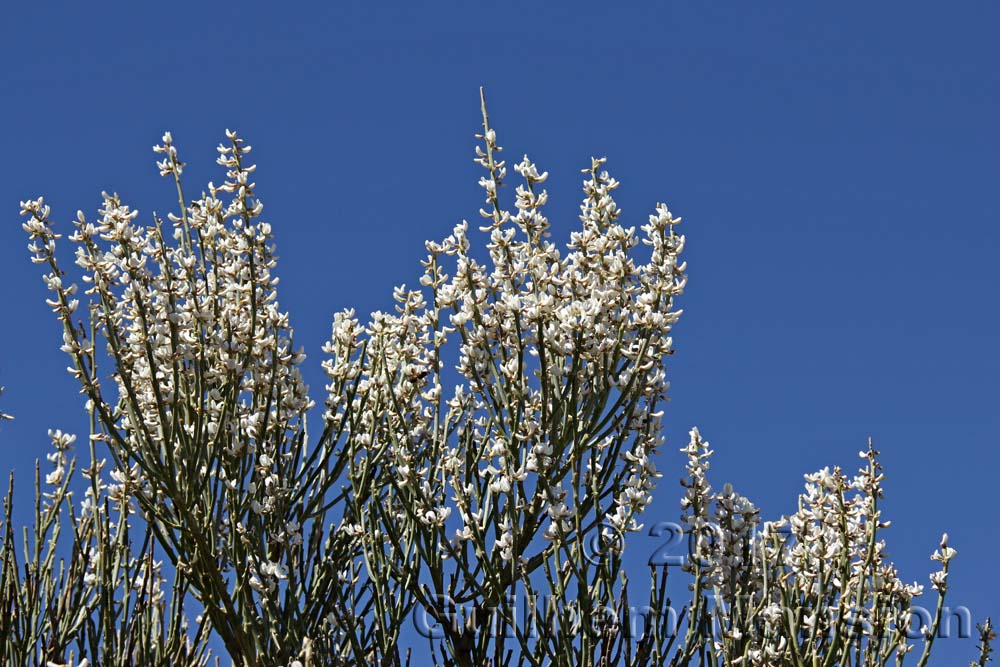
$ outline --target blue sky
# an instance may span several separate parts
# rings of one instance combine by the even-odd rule
[[[0,431],[3,470],[16,469],[25,505],[33,460],[44,453],[48,426],[84,430],[82,406],[59,351],[60,330],[43,303],[45,289],[27,254],[17,214],[18,200],[43,193],[66,225],[79,207],[92,215],[102,189],[116,191],[145,212],[170,210],[172,186],[157,176],[150,147],[170,128],[188,164],[188,188],[219,177],[213,151],[227,127],[240,130],[255,147],[258,189],[280,245],[281,300],[309,354],[307,377],[321,389],[320,349],[334,311],[350,305],[364,313],[389,306],[392,286],[418,278],[423,239],[443,237],[463,218],[474,220],[481,199],[471,153],[479,120],[478,87],[485,84],[500,142],[514,158],[525,152],[550,173],[551,217],[558,236],[576,225],[580,171],[593,155],[607,155],[625,217],[640,225],[658,200],[684,217],[690,280],[676,334],[662,483],[650,519],[676,520],[682,459],[676,452],[695,423],[715,447],[714,482],[730,481],[772,516],[793,510],[803,473],[828,465],[858,466],[857,452],[872,434],[886,464],[888,544],[906,579],[926,582],[930,554],[945,529],[957,550],[949,602],[968,607],[977,618],[998,613],[996,475],[1000,437],[995,256],[1000,247],[996,193],[1000,166],[999,8],[990,3],[844,3],[819,7],[796,3],[590,3],[402,3],[375,8],[363,3],[284,4],[245,2],[235,5],[170,4],[6,6],[0,28],[0,206],[8,222],[0,226],[0,383],[8,388],[1,407],[19,418]],[[937,665],[972,659],[973,640],[940,641]],[[639,536],[630,543],[643,558],[661,540]]]

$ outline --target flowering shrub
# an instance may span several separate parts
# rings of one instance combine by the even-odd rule
[[[91,425],[82,501],[74,501],[74,436],[52,430],[51,471],[36,473],[36,521],[19,551],[11,524],[13,488],[8,492],[0,561],[0,656],[6,664],[204,665],[213,641],[238,665],[401,665],[418,649],[438,665],[884,665],[909,653],[910,602],[923,587],[900,583],[880,540],[881,469],[870,446],[861,473],[851,480],[838,469],[810,475],[797,514],[761,525],[756,507],[728,487],[714,493],[707,480],[709,446],[692,430],[683,505],[695,548],[687,567],[692,597],[673,626],[665,568],[652,568],[642,610],[633,609],[622,561],[626,534],[637,530],[656,480],[671,333],[686,280],[677,218],[661,203],[639,232],[623,225],[613,195],[618,185],[596,158],[586,170],[579,226],[564,249],[549,241],[544,173],[526,156],[512,168],[520,178],[510,210],[499,197],[509,174],[484,104],[476,161],[483,168],[485,256],[479,254],[465,221],[441,242],[429,242],[418,287],[394,290],[395,307],[362,323],[352,309],[335,315],[323,368],[328,379],[319,429],[307,429],[313,404],[299,370],[305,357],[277,300],[274,247],[243,140],[230,131],[218,154],[226,179],[192,202],[183,193],[183,164],[169,132],[156,147],[159,171],[175,183],[179,211],[142,226],[135,210],[107,192],[94,222],[78,212],[71,237],[81,281],[72,283],[57,257],[58,235],[42,198],[21,203],[34,261],[43,266],[73,374],[85,395]],[[943,567],[930,578],[940,600],[917,664],[926,664],[939,623],[952,550],[944,537],[934,557]],[[403,632],[412,614],[422,614],[435,631],[425,649]],[[515,618],[515,597],[546,602],[527,624]],[[990,658],[988,623],[979,664]]]
[[[690,604],[688,631],[682,655],[707,654],[694,664],[727,665],[870,665],[901,664],[915,645],[909,640],[913,616],[911,601],[924,592],[921,584],[904,584],[887,558],[880,532],[890,524],[881,520],[882,470],[871,442],[859,455],[866,463],[852,479],[837,468],[808,475],[796,514],[760,525],[759,510],[727,484],[721,492],[713,492],[705,476],[712,451],[695,428],[685,452],[688,458],[684,519],[696,537],[693,557],[687,569],[693,576],[694,601]],[[931,625],[919,629],[925,644],[916,665],[925,666],[940,625],[950,561],[957,555],[945,534],[931,558],[942,565],[929,579],[939,596]]]

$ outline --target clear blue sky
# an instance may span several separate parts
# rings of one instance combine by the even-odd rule
[[[1,407],[19,418],[0,431],[1,472],[16,469],[26,505],[32,461],[45,452],[47,426],[84,430],[83,414],[37,269],[30,264],[17,214],[18,200],[44,193],[67,226],[78,207],[93,214],[102,189],[115,190],[146,212],[173,206],[172,187],[157,176],[150,147],[170,128],[188,164],[188,188],[219,177],[213,151],[226,127],[237,129],[255,146],[260,194],[279,240],[281,299],[309,353],[308,378],[320,390],[320,349],[334,311],[353,304],[363,313],[389,306],[393,284],[416,281],[424,238],[441,238],[462,218],[473,220],[481,201],[472,149],[479,119],[478,86],[486,86],[500,142],[514,158],[526,151],[550,173],[551,218],[562,236],[576,223],[580,172],[592,154],[608,156],[625,214],[640,225],[659,199],[685,218],[690,281],[677,331],[662,483],[650,518],[677,519],[682,446],[693,423],[717,448],[714,482],[731,481],[773,516],[792,510],[804,473],[826,465],[858,466],[857,452],[872,434],[887,466],[888,544],[906,579],[927,582],[930,552],[945,529],[958,551],[949,599],[981,616],[1000,615],[1000,577],[997,573],[998,311],[996,307],[1000,157],[1000,9],[992,3],[766,3],[767,9],[740,3],[492,3],[484,10],[465,3],[406,3],[374,10],[365,3],[136,3],[128,8],[69,2],[46,10],[24,2],[4,7],[0,30],[0,207],[7,222],[0,226],[0,384],[8,386]],[[972,659],[973,640],[940,642],[939,665]],[[640,535],[629,544],[643,559],[659,541]]]

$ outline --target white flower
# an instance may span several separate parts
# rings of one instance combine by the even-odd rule
[[[46,475],[45,480],[46,484],[53,486],[59,486],[62,482],[65,471],[64,467],[62,465],[58,465],[54,470]]]

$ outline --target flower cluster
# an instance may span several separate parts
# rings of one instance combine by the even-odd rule
[[[390,491],[357,508],[356,516],[380,517],[398,561],[415,552],[432,571],[451,560],[456,576],[433,596],[471,596],[487,605],[506,596],[510,587],[552,558],[575,557],[585,537],[600,527],[612,535],[640,529],[635,517],[648,506],[658,472],[652,460],[661,444],[660,421],[667,385],[664,361],[672,351],[671,330],[680,314],[673,301],[685,288],[685,266],[679,259],[685,240],[673,230],[680,221],[661,203],[640,232],[623,225],[613,194],[620,184],[604,170],[605,159],[593,159],[584,180],[579,230],[572,232],[565,250],[552,243],[544,207],[550,195],[542,187],[548,177],[526,155],[513,169],[523,180],[515,189],[513,212],[501,204],[508,170],[486,113],[475,161],[487,171],[480,181],[485,193],[481,232],[488,235],[486,261],[476,254],[468,223],[463,221],[440,242],[429,242],[418,289],[396,288],[394,313],[377,312],[362,326],[352,309],[336,315],[324,365],[328,378],[327,429],[338,432],[355,462],[354,480],[383,474]],[[423,603],[431,603],[422,582],[414,580],[408,592]],[[648,260],[640,263],[635,253],[642,244],[649,248]],[[383,558],[382,545],[376,545],[368,558]],[[458,379],[453,390],[445,390],[446,376]]]
[[[726,485],[721,493],[713,493],[705,475],[712,452],[695,428],[686,449],[688,477],[682,507],[686,510],[685,521],[694,534],[693,558],[686,568],[694,575],[692,612],[719,630],[710,649],[727,665],[812,664],[814,660],[845,660],[859,650],[881,665],[893,654],[900,660],[915,647],[909,641],[913,599],[923,594],[923,585],[902,582],[895,567],[886,558],[886,543],[879,535],[890,523],[882,520],[878,502],[882,497],[882,469],[873,446],[859,453],[865,464],[854,478],[836,468],[805,475],[805,490],[799,499],[799,510],[790,516],[761,525],[757,508]],[[930,576],[933,587],[940,592],[939,607],[945,593],[948,562],[956,555],[945,535],[932,558],[942,563],[942,570]],[[931,628],[923,629],[927,638],[935,635],[941,612]],[[688,643],[707,640],[689,633]]]
[[[335,451],[322,443],[309,452],[305,447],[305,416],[313,405],[299,369],[306,355],[294,346],[289,317],[278,306],[274,269],[276,261],[270,225],[261,219],[263,206],[256,196],[255,166],[246,162],[252,148],[233,132],[227,132],[228,143],[219,147],[217,161],[226,171],[221,185],[210,184],[200,200],[186,201],[180,179],[184,167],[169,132],[153,150],[165,156],[158,164],[161,174],[174,178],[181,209],[164,220],[154,214],[150,225],[138,224],[139,212],[106,192],[96,222],[78,212],[69,241],[75,245],[75,262],[81,271],[82,294],[58,263],[56,248],[58,238],[43,198],[21,202],[34,262],[47,266],[44,282],[53,295],[47,302],[63,323],[63,347],[73,364],[67,369],[81,384],[94,425],[91,442],[107,444],[113,465],[106,480],[96,459],[88,474],[92,481],[81,509],[81,520],[92,515],[99,498],[105,498],[128,514],[136,504],[178,569],[192,578],[193,588],[218,631],[235,635],[230,647],[234,653],[259,650],[237,626],[282,616],[276,590],[298,568],[298,583],[311,568],[302,558],[303,549],[324,550],[324,535],[316,535],[317,544],[304,545],[303,523],[324,516],[326,475]],[[48,484],[59,484],[65,471],[64,443],[50,456],[56,468],[45,477]],[[98,365],[110,364],[110,386]],[[77,320],[80,309],[89,317]]]

